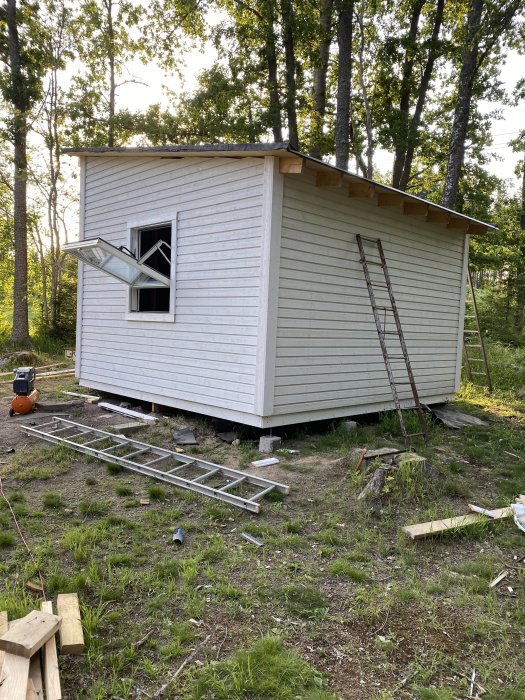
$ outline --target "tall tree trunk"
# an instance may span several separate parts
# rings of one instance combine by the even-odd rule
[[[113,147],[115,144],[115,95],[116,91],[115,74],[115,42],[113,22],[113,0],[104,0],[107,14],[108,30],[108,50],[109,72],[109,109],[108,132],[108,147]]]
[[[283,42],[285,51],[286,83],[286,107],[288,127],[288,140],[293,147],[299,149],[299,144],[296,105],[297,92],[296,83],[296,70],[295,49],[293,27],[293,15],[292,0],[281,0],[281,7],[283,30]]]
[[[525,242],[520,245],[520,251],[522,264],[518,267],[516,277],[516,299],[515,324],[515,329],[520,335],[523,331],[525,322]],[[521,198],[522,200],[520,217],[521,239],[525,241],[525,156],[524,155],[523,164],[522,187]]]
[[[364,63],[365,41],[364,12],[365,14],[365,0],[362,0],[357,19],[360,32],[358,60],[358,68],[359,82],[365,115],[366,143],[366,169],[363,173],[365,177],[372,179],[374,172],[373,160],[374,150],[373,120],[371,107],[368,95],[368,88],[366,84]]]
[[[273,134],[274,142],[283,142],[281,111],[281,107],[279,95],[278,70],[278,66],[274,25],[275,20],[273,3],[271,3],[267,25],[265,41],[265,51],[268,75],[269,107],[269,115]]]
[[[459,182],[465,155],[465,144],[469,122],[474,82],[478,67],[479,38],[481,21],[484,0],[470,0],[466,31],[465,43],[463,48],[460,73],[458,84],[458,95],[453,120],[445,180],[441,204],[446,207],[453,208],[456,204]]]
[[[437,0],[436,12],[427,60],[419,88],[418,97],[414,113],[410,121],[405,154],[402,170],[399,182],[393,185],[402,190],[406,190],[409,184],[413,160],[418,138],[418,132],[427,95],[436,60],[439,54],[438,47],[439,36],[443,20],[445,0]]]
[[[6,14],[9,42],[9,62],[10,76],[13,87],[13,105],[15,113],[13,119],[14,165],[14,253],[13,322],[11,341],[14,345],[29,345],[28,298],[27,228],[27,122],[26,107],[22,97],[24,78],[22,74],[22,67],[17,20],[16,0],[7,0]]]
[[[335,131],[335,151],[337,167],[347,169],[350,150],[350,122],[352,58],[353,20],[354,0],[341,0],[338,16],[337,27],[337,38],[339,58],[338,69],[337,98],[337,107]]]
[[[405,152],[409,129],[409,117],[411,89],[415,57],[415,52],[421,12],[425,0],[415,0],[412,9],[409,31],[406,40],[405,58],[403,63],[399,102],[399,116],[398,133],[394,134],[397,142],[393,166],[392,179],[392,185],[398,188],[403,169]]]
[[[321,0],[319,19],[320,35],[315,68],[313,74],[313,103],[312,126],[312,143],[309,154],[317,158],[321,158],[322,153],[323,131],[326,108],[327,78],[330,48],[332,37],[332,21],[334,0]]]

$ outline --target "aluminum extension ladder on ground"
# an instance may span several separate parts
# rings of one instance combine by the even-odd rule
[[[405,445],[408,446],[410,438],[420,436],[427,440],[427,433],[425,419],[419,398],[403,332],[381,241],[379,238],[369,238],[356,234],[360,255],[360,259],[363,269],[385,365],[398,418]],[[407,432],[403,415],[403,410],[415,410],[419,420],[420,432],[409,434]],[[402,409],[397,386],[410,385],[414,403],[410,409]],[[404,360],[408,381],[400,381],[396,379],[392,365],[392,361]],[[397,337],[402,353],[398,355],[392,355],[389,351],[386,340],[387,336]],[[378,282],[373,281],[369,270],[369,266],[378,267],[382,270],[384,281]],[[388,306],[386,300],[383,306],[377,303],[375,290],[386,290],[388,294]],[[375,249],[367,258],[365,251],[365,244],[373,245]],[[393,320],[396,328],[387,331],[387,324]],[[370,255],[378,255],[380,259],[370,259]],[[387,314],[392,314],[393,319],[387,319]],[[380,311],[384,314],[381,322]]]
[[[467,277],[467,290],[465,316],[463,349],[464,365],[468,379],[474,384],[480,386],[486,386],[489,392],[492,392],[492,382],[484,343],[480,325],[479,318],[470,268],[469,267]]]
[[[50,442],[66,446],[76,451],[120,466],[143,475],[211,497],[252,512],[259,512],[261,508],[260,500],[272,491],[289,494],[288,486],[254,475],[222,466],[104,431],[54,416],[51,421],[39,425],[35,427],[23,426],[26,433]]]

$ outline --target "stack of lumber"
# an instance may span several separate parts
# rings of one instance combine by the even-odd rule
[[[26,617],[9,622],[6,611],[0,612],[0,700],[44,700],[44,690],[46,700],[61,700],[62,698],[55,633],[59,632],[61,652],[65,654],[80,654],[85,650],[77,594],[59,594],[57,598],[57,607],[58,615],[53,614],[53,605],[51,601],[42,602],[42,610],[33,610]]]

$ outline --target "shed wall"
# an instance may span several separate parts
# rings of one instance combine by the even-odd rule
[[[346,188],[335,189],[315,187],[315,173],[308,171],[302,175],[285,175],[284,180],[283,210],[277,322],[273,424],[288,422],[292,415],[303,420],[376,411],[394,407],[359,255],[355,234],[381,238],[420,396],[424,402],[449,399],[456,390],[459,342],[462,336],[465,238],[463,233],[427,223],[415,216],[403,216],[399,209],[378,207],[369,200],[348,197]],[[393,361],[395,375],[401,381],[407,379],[403,361]],[[405,405],[412,405],[410,387],[406,386],[399,391]],[[399,342],[389,335],[388,345],[392,354],[400,355]],[[380,267],[371,267],[373,279],[384,284]],[[377,294],[379,304],[387,300],[386,291],[381,289]],[[373,248],[367,245],[367,258],[378,260]]]
[[[83,238],[99,236],[116,245],[127,245],[127,222],[137,217],[158,215],[161,221],[165,212],[178,211],[176,265],[175,322],[127,320],[128,286],[89,266],[84,266],[82,292],[79,301],[82,324],[77,371],[82,385],[197,411],[210,407],[207,413],[250,419],[249,415],[254,412],[259,295],[261,272],[262,214],[264,168],[263,159],[192,158],[182,159],[94,157],[86,159],[85,172]]]

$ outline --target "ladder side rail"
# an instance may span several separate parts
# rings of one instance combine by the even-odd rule
[[[371,304],[377,332],[392,393],[396,410],[400,424],[402,433],[405,438],[406,430],[402,414],[399,396],[398,395],[393,372],[389,359],[388,350],[385,339],[384,329],[382,327],[374,292],[371,278],[369,272],[363,244],[360,233],[356,237],[360,253],[360,261],[362,265],[364,273]],[[380,239],[376,239],[376,246]]]
[[[279,491],[285,494],[289,493],[289,486],[245,472],[202,460],[148,444],[95,429],[93,431],[102,433],[106,437],[118,437],[120,443],[134,446],[147,448],[153,453],[170,457],[182,462],[181,466],[199,467],[207,472],[211,469],[219,469],[221,474],[235,478],[245,477],[248,482],[255,485],[267,487],[271,484]],[[52,442],[59,441],[77,451],[82,452],[96,458],[103,453],[96,449],[57,436]],[[48,433],[41,431],[37,427],[21,426],[26,433],[45,439],[54,437],[53,433]],[[115,455],[108,455],[107,461],[115,462],[120,460],[144,469],[151,469],[143,464],[130,462],[123,457],[119,457]],[[63,421],[75,425],[82,425],[67,421]],[[160,470],[151,470],[155,472]]]
[[[381,240],[377,239],[377,245],[381,261],[383,266],[383,271],[387,286],[389,296],[401,347],[416,409],[423,437],[427,440],[427,433],[426,426],[413,372],[401,322],[400,319],[386,260]]]
[[[489,366],[483,337],[481,330],[478,311],[471,274],[470,267],[468,267],[467,272],[468,282],[471,294],[476,326],[481,348],[481,352],[484,363],[487,384],[489,393],[492,393],[493,389]]]

